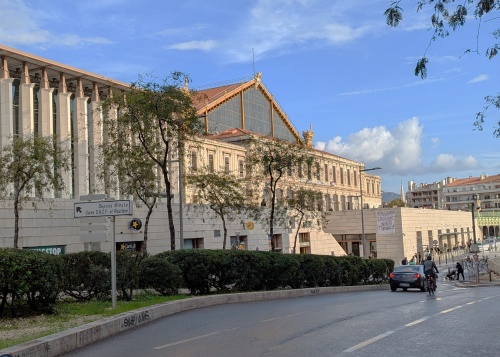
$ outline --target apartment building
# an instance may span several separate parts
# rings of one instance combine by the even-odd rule
[[[445,209],[453,210],[470,211],[474,206],[474,216],[482,233],[481,238],[488,236],[499,236],[500,218],[500,175],[488,176],[484,174],[478,177],[471,177],[463,179],[457,179],[443,187],[443,196]]]
[[[417,184],[413,181],[408,182],[407,203],[407,207],[433,209],[439,208],[444,210],[445,204],[443,193],[443,187],[448,184],[454,181],[455,179],[448,176],[446,179],[432,183],[423,183]]]

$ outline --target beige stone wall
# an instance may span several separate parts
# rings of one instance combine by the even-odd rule
[[[376,243],[377,257],[393,259],[399,264],[405,256],[410,258],[416,253],[421,252],[424,256],[426,247],[433,245],[433,241],[437,239],[439,248],[452,247],[457,244],[466,243],[468,239],[472,239],[472,220],[470,212],[466,212],[443,210],[432,210],[408,208],[380,208],[376,209],[367,209],[363,211],[365,237],[375,237]],[[327,215],[328,223],[324,230],[334,235],[337,241],[341,241],[343,235],[356,235],[355,240],[361,243],[362,231],[360,210],[339,212],[331,212]],[[392,212],[394,219],[394,232],[387,234],[380,234],[377,229],[377,212]]]

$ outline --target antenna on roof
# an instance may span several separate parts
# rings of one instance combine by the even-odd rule
[[[252,48],[252,57],[253,73],[253,77],[255,77],[255,68],[254,53],[254,48]]]

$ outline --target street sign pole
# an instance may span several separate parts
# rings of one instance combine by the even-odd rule
[[[111,216],[112,228],[112,237],[111,258],[111,271],[112,277],[111,281],[112,285],[112,309],[116,308],[117,303],[117,299],[116,294],[117,296],[116,279],[116,252],[115,231],[115,216]]]
[[[118,200],[104,201],[74,202],[74,218],[101,217],[109,217],[112,223],[111,227],[112,231],[111,238],[112,236],[111,251],[111,269],[112,301],[112,309],[116,308],[117,303],[116,272],[116,259],[115,216],[124,215],[133,215],[133,205],[131,200]]]

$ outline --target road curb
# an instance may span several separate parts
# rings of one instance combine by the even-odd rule
[[[380,284],[376,285],[347,286],[335,287],[323,287],[303,289],[268,291],[246,293],[226,294],[195,297],[173,301],[131,311],[102,319],[44,337],[6,348],[0,352],[0,357],[22,357],[26,356],[53,357],[66,353],[142,325],[149,322],[174,314],[194,309],[223,304],[289,298],[316,295],[380,290],[389,289],[389,284]]]

